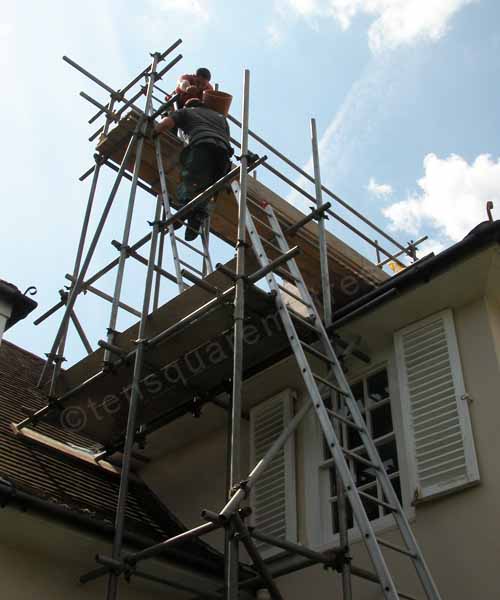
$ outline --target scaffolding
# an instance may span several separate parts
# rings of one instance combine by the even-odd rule
[[[112,555],[97,555],[98,567],[80,578],[83,583],[107,576],[106,600],[116,600],[120,577],[140,577],[171,585],[169,581],[138,571],[138,564],[190,539],[198,538],[218,529],[225,530],[225,583],[218,594],[199,589],[199,598],[239,598],[241,591],[266,588],[273,600],[283,598],[275,578],[313,564],[321,564],[341,573],[344,600],[352,599],[351,577],[356,576],[379,585],[385,600],[414,597],[397,590],[380,547],[384,545],[412,560],[427,598],[439,600],[438,592],[353,397],[328,332],[332,322],[336,281],[332,281],[325,220],[330,217],[375,249],[379,268],[406,255],[416,261],[416,249],[425,238],[402,245],[321,183],[316,121],[311,119],[311,136],[314,173],[309,174],[249,128],[250,73],[244,70],[242,120],[229,116],[230,121],[241,128],[241,140],[231,140],[240,153],[239,165],[183,207],[175,199],[176,155],[183,144],[171,134],[154,135],[154,121],[170,109],[176,98],[165,101],[154,96],[156,90],[165,95],[157,83],[183,58],[180,53],[161,69],[160,65],[182,43],[179,39],[164,52],[151,54],[152,62],[124,87],[117,91],[69,58],[63,59],[110,95],[106,105],[81,91],[81,96],[99,109],[88,122],[104,117],[104,123],[88,140],[99,139],[94,165],[80,177],[82,181],[92,176],[77,252],[68,292],[61,292],[61,299],[35,322],[41,323],[62,308],[63,315],[38,384],[47,392],[48,404],[16,425],[18,432],[52,418],[96,386],[130,386],[126,407],[104,425],[88,424],[89,435],[103,445],[99,461],[120,450],[122,457],[119,498],[116,509]],[[201,525],[138,552],[124,553],[124,522],[133,447],[165,422],[165,415],[148,414],[140,384],[170,358],[168,342],[205,317],[218,311],[232,321],[233,353],[231,363],[219,377],[226,387],[230,384],[228,464],[227,504],[216,511],[203,509]],[[297,543],[273,538],[246,524],[250,509],[241,507],[253,486],[310,410],[315,410],[335,464],[339,495],[340,547],[328,552],[318,552]],[[245,353],[243,325],[249,310],[264,313],[277,310],[285,330],[277,352],[287,345],[295,356],[312,401],[299,410],[265,455],[245,478],[240,462],[243,380]],[[312,203],[311,213],[289,222],[277,215],[272,202],[249,194],[249,173],[261,166]],[[120,256],[89,277],[90,266],[122,180],[130,180],[130,189],[121,242],[112,241]],[[213,212],[204,229],[200,248],[188,244],[176,235],[174,225],[185,222],[190,213],[218,193],[217,203],[237,207],[237,219],[228,225]],[[89,292],[112,304],[106,338],[98,341],[100,352],[95,354],[74,308],[80,294]],[[61,384],[62,367],[70,322],[75,328],[93,364],[93,371]],[[317,254],[321,278],[319,298],[312,298],[300,269],[305,227],[317,222]],[[375,537],[361,498],[380,504],[393,515],[406,545],[399,547]],[[135,243],[130,242],[132,217],[138,188],[156,198],[151,231]],[[125,266],[129,257],[146,266],[142,306],[139,311],[122,300]],[[384,493],[384,502],[357,490],[344,457],[350,452],[350,457],[375,469]],[[375,569],[373,573],[352,564],[349,552],[346,507],[350,504]],[[165,321],[160,304],[160,288],[163,278],[175,284],[188,306],[196,294],[202,294],[189,313]],[[249,152],[250,137],[315,186],[313,196],[268,162],[266,155],[255,159]],[[100,173],[105,165],[117,174],[92,236],[87,239]],[[209,236],[214,234],[235,244],[236,262],[212,268]],[[273,570],[260,555],[256,542],[268,543],[299,558],[287,568]],[[354,428],[364,442],[367,459],[341,447],[340,424]],[[126,345],[116,326],[120,309],[139,319],[133,344]],[[390,251],[331,208],[339,205],[395,248]],[[212,400],[189,393],[186,402],[176,405],[166,420],[175,420],[189,405]],[[117,267],[113,295],[107,294],[93,284]],[[199,270],[180,258],[180,245],[188,246],[203,260]],[[240,552],[242,545],[253,562],[254,576],[241,577]],[[166,243],[170,248],[175,273],[167,272],[162,263]],[[313,372],[308,360],[312,354],[326,365],[321,374]],[[126,136],[124,152],[108,140]],[[304,311],[291,309],[286,299],[299,303]],[[138,251],[149,244],[147,259]],[[363,358],[363,354],[350,347],[355,356]]]

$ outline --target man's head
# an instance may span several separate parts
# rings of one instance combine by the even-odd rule
[[[206,68],[198,68],[196,72],[196,75],[200,81],[204,84],[205,84],[209,83],[211,79],[211,75],[210,71]]]

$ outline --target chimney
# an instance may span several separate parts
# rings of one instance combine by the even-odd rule
[[[15,285],[0,279],[0,344],[1,344],[3,333],[19,321],[23,319],[37,307],[37,303],[33,300],[21,292]]]

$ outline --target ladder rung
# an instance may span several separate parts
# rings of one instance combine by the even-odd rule
[[[292,317],[293,318],[299,321],[307,327],[314,331],[319,335],[323,332],[308,320],[289,307],[287,307],[289,312]]]
[[[363,497],[372,502],[382,506],[386,508],[392,512],[399,512],[398,508],[395,507],[387,503],[386,502],[372,496],[371,495],[361,491],[358,491],[358,494]]]
[[[352,421],[349,419],[330,409],[326,409],[328,414],[332,416],[335,419],[340,421],[344,423],[350,427],[359,431],[363,431],[363,429],[361,428]]]
[[[261,205],[260,203],[254,200],[250,197],[247,194],[247,203],[251,203],[252,204],[267,215],[268,214],[266,208],[262,206]]]
[[[334,365],[335,363],[329,357],[322,353],[312,346],[301,340],[300,342],[302,346],[308,350],[311,354],[313,354],[325,362],[329,364]]]
[[[364,458],[360,456],[356,453],[349,450],[345,448],[342,448],[343,452],[348,456],[349,456],[355,460],[367,466],[376,470],[379,470],[379,466]]]
[[[302,299],[301,297],[297,295],[290,291],[282,285],[278,284],[278,286],[284,293],[297,300],[307,307],[311,307],[311,304]]]
[[[399,598],[406,600],[420,600],[416,597],[408,594],[402,593],[404,592],[397,591]]]
[[[405,555],[413,559],[417,559],[417,555],[413,553],[406,549],[388,542],[385,540],[380,538],[376,538],[377,542],[381,545],[385,547],[389,548],[397,552]]]
[[[203,278],[204,275],[203,275],[202,271],[199,270],[184,261],[179,259],[179,263],[193,271],[197,273]]]
[[[265,222],[254,215],[252,215],[252,219],[256,222],[257,222],[271,231],[275,237],[279,237],[283,238],[283,237],[280,232],[275,232],[271,225]]]
[[[176,241],[177,241],[191,249],[193,251],[199,254],[204,257],[207,256],[202,251],[190,244],[181,238],[177,236],[175,236]]]
[[[276,274],[280,276],[282,278],[286,280],[292,280],[297,283],[302,283],[301,279],[296,277],[289,272],[289,271],[282,267],[280,267],[280,268],[276,270]]]
[[[273,249],[273,250],[281,255],[283,254],[283,250],[265,238],[261,236],[259,236],[261,241],[266,244]],[[255,233],[258,235],[259,235],[257,232]]]
[[[313,377],[325,385],[336,391],[340,394],[347,397],[349,396],[349,393],[344,391],[339,387],[320,376],[314,373],[313,372]]]

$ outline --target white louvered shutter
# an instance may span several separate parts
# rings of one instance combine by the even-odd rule
[[[395,343],[399,377],[405,423],[408,429],[417,498],[422,499],[452,491],[478,481],[479,474],[472,433],[467,396],[465,390],[453,318],[451,310],[446,310],[396,332]]]
[[[262,532],[272,537],[296,541],[297,529],[295,471],[295,446],[294,435],[292,435],[281,450],[258,480],[252,490],[251,501],[253,512],[252,524]],[[263,457],[293,417],[294,392],[288,389],[262,402],[251,410],[250,421],[251,462],[252,468]],[[269,557],[281,550],[258,541],[257,546],[264,557]]]

